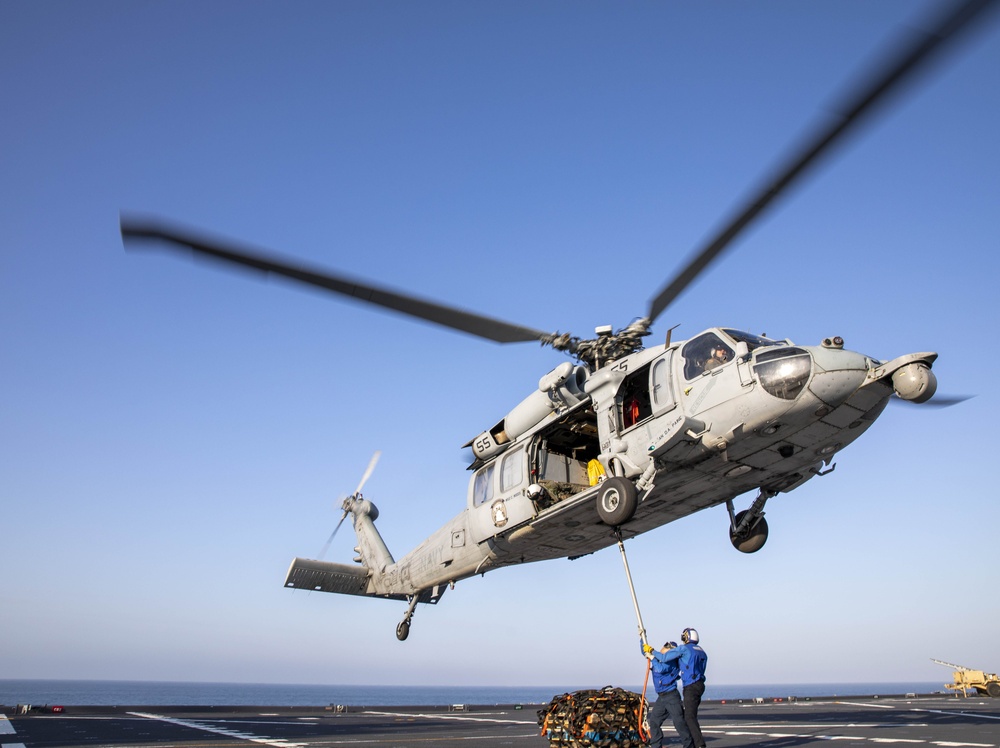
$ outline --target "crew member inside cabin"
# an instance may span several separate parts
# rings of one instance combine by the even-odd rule
[[[710,371],[720,366],[728,361],[729,357],[729,352],[722,344],[718,344],[711,350],[711,355],[706,361],[704,365],[704,371]]]

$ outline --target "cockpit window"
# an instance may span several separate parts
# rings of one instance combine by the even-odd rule
[[[737,342],[746,342],[748,346],[748,350],[752,352],[759,347],[780,345],[780,342],[746,332],[730,329],[724,329],[725,333]]]
[[[709,332],[701,335],[687,342],[683,348],[682,353],[685,360],[684,373],[686,379],[693,379],[732,360],[734,356],[734,350],[716,334]]]

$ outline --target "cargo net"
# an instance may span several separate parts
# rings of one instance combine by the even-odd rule
[[[644,716],[647,711],[647,705],[641,695],[620,688],[608,686],[599,690],[583,690],[554,697],[548,707],[538,711],[538,722],[542,729],[540,734],[549,740],[551,748],[578,748],[594,746],[600,748],[635,748],[643,744],[642,735],[649,734],[644,725],[640,735],[640,710]]]

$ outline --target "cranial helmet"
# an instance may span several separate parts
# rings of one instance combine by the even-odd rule
[[[698,643],[699,639],[699,635],[696,629],[688,627],[683,630],[681,638],[683,643]]]
[[[668,651],[677,647],[677,646],[676,642],[670,641],[669,641],[665,643],[663,648],[668,650]]]

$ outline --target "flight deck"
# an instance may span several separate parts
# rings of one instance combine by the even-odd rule
[[[189,707],[64,707],[61,712],[34,709],[26,714],[16,714],[16,709],[4,706],[0,720],[1,748],[57,748],[61,746],[163,747],[200,748],[265,745],[280,748],[305,748],[324,746],[364,746],[368,748],[426,748],[430,746],[545,747],[550,743],[541,736],[536,713],[544,704],[492,706],[455,705],[448,707]],[[831,740],[846,745],[898,744],[907,748],[1000,748],[1000,699],[943,695],[915,695],[794,700],[703,701],[700,717],[709,748],[829,746]],[[666,737],[679,746],[669,720],[664,727]]]

